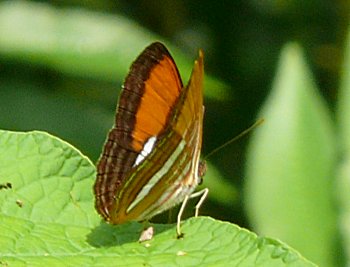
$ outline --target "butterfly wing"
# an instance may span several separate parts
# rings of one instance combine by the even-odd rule
[[[193,191],[198,182],[197,171],[201,144],[203,113],[202,81],[203,75],[203,56],[201,52],[199,59],[196,63],[188,86],[184,88],[174,61],[165,47],[159,43],[154,43],[145,49],[133,64],[127,77],[120,97],[117,113],[115,126],[110,132],[101,157],[97,167],[98,173],[95,185],[96,205],[97,210],[104,218],[112,223],[120,223],[130,220],[141,220],[151,218],[156,214],[182,201],[185,195]]]

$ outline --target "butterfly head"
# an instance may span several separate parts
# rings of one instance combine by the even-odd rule
[[[205,176],[207,169],[207,165],[205,160],[200,160],[199,163],[197,172],[199,180],[198,185],[202,184],[203,180],[204,175]]]

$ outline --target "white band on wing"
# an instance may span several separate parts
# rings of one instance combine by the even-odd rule
[[[137,157],[133,166],[134,167],[138,165],[143,161],[145,157],[150,154],[153,149],[155,144],[157,140],[156,136],[153,136],[149,138],[144,145],[142,150],[138,156]]]

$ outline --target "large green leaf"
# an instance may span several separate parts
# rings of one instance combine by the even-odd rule
[[[92,190],[95,173],[94,165],[72,146],[43,132],[20,133],[0,131],[0,182],[1,186],[0,195],[0,264],[7,266],[177,266],[314,266],[296,252],[280,242],[267,238],[261,238],[246,230],[234,225],[204,217],[190,219],[183,223],[184,239],[176,239],[174,225],[155,225],[156,233],[154,239],[145,243],[136,242],[142,226],[138,223],[129,223],[117,226],[108,225],[102,222],[94,209]]]
[[[341,160],[339,168],[339,174],[337,188],[337,197],[339,201],[339,221],[342,239],[344,242],[344,248],[347,258],[347,265],[350,265],[350,125],[349,121],[350,115],[350,42],[350,27],[348,35],[345,45],[345,53],[343,65],[341,71],[341,81],[339,90],[337,112],[339,135],[339,144],[341,155]]]
[[[337,191],[336,196],[339,205],[338,210],[339,214],[338,218],[338,222],[340,230],[340,234],[342,243],[342,248],[345,252],[345,256],[346,266],[350,266],[350,155],[343,158],[341,163],[339,167],[338,177],[336,188]]]
[[[306,64],[300,47],[296,44],[289,44],[283,49],[272,90],[262,109],[260,116],[266,119],[265,124],[255,131],[248,153],[246,185],[245,192],[246,206],[251,222],[258,233],[278,238],[287,242],[311,259],[322,266],[333,266],[333,258],[335,250],[336,228],[336,216],[333,204],[333,185],[335,177],[335,167],[336,157],[333,127],[328,109],[319,94],[310,72]]]
[[[349,122],[350,114],[350,58],[350,29],[345,45],[345,52],[343,65],[341,71],[341,79],[340,88],[339,88],[337,117],[338,117],[339,128],[341,147],[341,151],[349,155],[350,153],[350,124]]]

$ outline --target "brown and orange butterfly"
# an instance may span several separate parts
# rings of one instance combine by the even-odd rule
[[[177,235],[181,237],[180,223],[183,210],[188,199],[193,197],[202,196],[196,207],[196,217],[199,207],[208,193],[208,189],[193,193],[194,189],[201,182],[205,169],[204,164],[199,160],[201,151],[203,118],[204,113],[202,84],[204,72],[202,51],[199,52],[199,57],[195,62],[191,77],[187,86],[183,86],[176,64],[164,44],[157,42],[150,45],[143,51],[132,65],[124,83],[119,100],[114,127],[110,130],[101,156],[97,165],[97,178],[94,188],[96,199],[96,209],[105,220],[113,224],[119,224],[129,221],[139,221],[148,220],[159,213],[183,202],[177,221]]]

